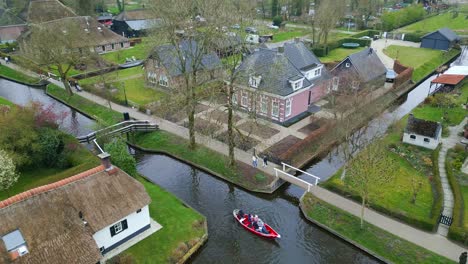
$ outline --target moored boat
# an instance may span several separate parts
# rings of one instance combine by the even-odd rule
[[[238,215],[240,211],[239,209],[235,209],[234,211],[233,209],[233,215],[237,222],[241,224],[244,228],[245,229],[259,236],[271,239],[281,238],[280,234],[278,233],[271,227],[260,219],[257,221],[263,223],[264,229],[263,227],[263,231],[256,230],[250,222],[249,219],[248,214],[243,214],[243,216]]]

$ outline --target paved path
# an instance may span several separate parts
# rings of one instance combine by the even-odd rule
[[[393,68],[393,66],[394,60],[383,53],[383,50],[387,47],[391,45],[405,46],[410,47],[419,47],[420,44],[418,43],[406,41],[387,39],[377,39],[379,40],[372,41],[371,46],[373,49],[377,51],[378,56],[387,68]]]
[[[449,127],[450,137],[442,139],[442,146],[438,158],[439,172],[441,180],[443,192],[443,215],[450,217],[453,215],[454,199],[453,193],[447,178],[445,163],[448,149],[452,148],[459,142],[461,138],[458,134],[461,130],[462,132],[464,127],[467,121],[467,117],[458,125],[453,127]],[[447,236],[450,227],[442,223],[440,223],[438,227],[437,233],[443,236]]]
[[[383,215],[371,209],[367,209],[365,215],[365,220],[374,225],[389,232],[420,246],[435,252],[452,260],[457,261],[460,254],[466,250],[466,249],[450,241],[441,235],[422,231]],[[188,130],[185,128],[176,124],[160,118],[143,114],[135,109],[111,103],[113,110],[120,112],[129,112],[132,117],[141,120],[149,120],[158,124],[160,128],[184,138],[188,138]],[[316,185],[311,192],[319,198],[327,202],[356,216],[360,216],[361,205]],[[226,144],[201,135],[197,135],[197,141],[207,147],[222,154],[227,155],[228,149]],[[108,101],[93,94],[83,91],[78,94],[98,104],[108,107]],[[251,164],[251,154],[238,149],[235,149],[235,155],[238,160],[247,164]],[[273,174],[273,167],[280,167],[270,162],[270,166],[266,168],[258,168],[266,173]],[[10,62],[9,67],[31,74],[31,72],[23,70]],[[51,79],[53,83],[63,87],[62,83]]]

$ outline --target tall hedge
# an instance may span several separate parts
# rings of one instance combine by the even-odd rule
[[[411,5],[407,7],[397,11],[393,11],[384,13],[381,17],[382,25],[382,29],[386,31],[390,31],[397,28],[413,23],[422,19],[425,17],[426,13],[422,5]]]

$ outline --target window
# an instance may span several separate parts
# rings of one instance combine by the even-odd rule
[[[300,81],[295,83],[294,84],[294,88],[292,89],[296,90],[302,87],[302,81]]]
[[[124,43],[122,41],[120,44],[121,49],[122,48],[124,48]]]
[[[274,117],[278,117],[279,115],[279,102],[277,101],[273,101],[272,104],[272,116]]]
[[[139,209],[135,212],[138,213],[139,213],[143,210],[141,209]]]
[[[105,51],[105,46],[101,46],[102,51]]]
[[[249,81],[249,85],[254,88],[257,88],[260,84],[261,80],[261,76],[250,76]]]
[[[110,229],[111,237],[112,237],[120,233],[128,228],[127,220],[126,219],[122,221],[117,223],[110,227]]]
[[[339,77],[333,77],[332,85],[332,89],[333,91],[337,91],[338,90],[339,82]]]
[[[148,78],[148,80],[149,82],[154,84],[157,83],[156,74],[152,72],[148,72],[147,76]]]
[[[345,67],[349,68],[350,67],[350,63],[345,63]]]
[[[241,94],[242,92],[241,97],[241,105],[245,107],[249,106],[248,105],[248,96],[247,92],[243,92],[242,90]]]
[[[116,49],[115,48],[115,44],[114,43],[110,44],[112,45],[112,50]]]
[[[415,140],[416,138],[416,136],[414,135],[410,135],[410,139]]]
[[[267,106],[268,98],[267,97],[263,97],[262,95],[261,100],[261,110],[260,108],[261,113],[266,114],[267,114],[268,108],[267,110]]]
[[[159,80],[159,85],[166,87],[168,87],[168,78],[164,75],[160,75]]]
[[[316,69],[314,73],[315,76],[320,76],[321,72],[321,68],[317,69]]]
[[[424,142],[427,143],[431,142],[430,141],[430,139],[428,138],[424,138]]]
[[[292,111],[290,110],[292,109],[291,105],[292,99],[287,99],[286,102],[286,117],[290,116]]]

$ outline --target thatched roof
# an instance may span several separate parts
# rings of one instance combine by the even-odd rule
[[[101,256],[92,235],[103,228],[114,223],[150,203],[150,199],[143,186],[137,181],[116,167],[112,172],[106,172],[101,165],[93,169],[55,183],[33,189],[0,202],[0,237],[18,229],[22,234],[27,245],[29,253],[19,258],[15,263],[96,263]],[[9,258],[4,245],[0,239],[0,263],[8,263]],[[89,224],[85,226],[79,216],[79,212],[82,212],[84,219]]]
[[[437,139],[439,132],[442,128],[440,123],[421,119],[415,118],[413,114],[410,114],[408,118],[407,125],[405,129],[405,133],[416,134]]]
[[[40,23],[67,17],[73,17],[77,15],[72,9],[66,6],[57,0],[34,0],[30,2],[28,13],[28,23]]]
[[[130,10],[128,11],[126,10],[117,15],[114,19],[115,20],[120,21],[139,20],[155,19],[154,15],[148,10],[144,9],[138,9],[136,10]]]

